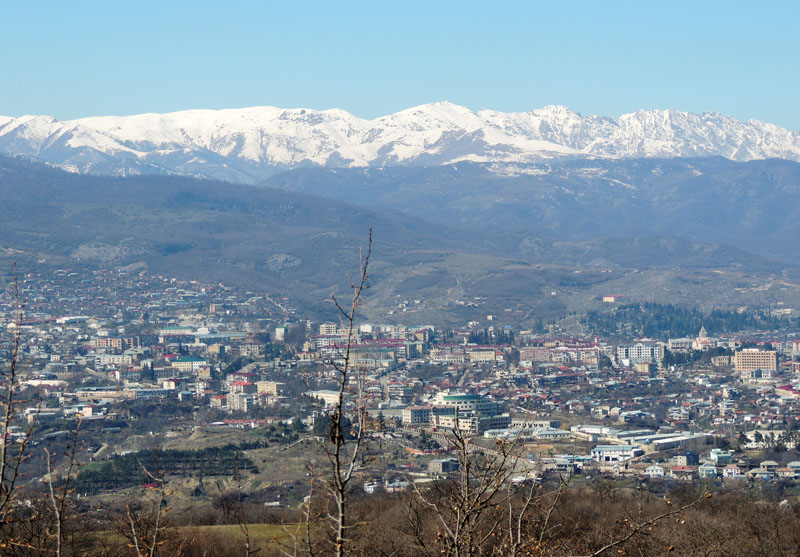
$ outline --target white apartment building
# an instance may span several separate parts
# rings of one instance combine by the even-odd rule
[[[627,361],[632,365],[639,363],[648,362],[657,363],[662,361],[664,357],[664,346],[660,343],[649,341],[641,341],[634,344],[618,346],[617,357],[619,361]]]

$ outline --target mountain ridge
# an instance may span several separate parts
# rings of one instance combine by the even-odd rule
[[[796,240],[800,232],[800,197],[800,163],[777,159],[737,162],[718,157],[668,159],[575,159],[506,167],[502,173],[485,165],[465,162],[453,165],[355,169],[304,168],[277,174],[263,182],[263,186],[346,201],[369,208],[408,211],[432,223],[479,227],[483,230],[527,233],[580,242],[619,237],[675,236],[698,242],[722,242],[779,260],[800,263],[800,252]]]
[[[18,261],[23,272],[40,267],[134,268],[154,273],[214,283],[221,282],[288,295],[299,308],[330,318],[335,312],[329,294],[349,291],[348,279],[371,227],[374,236],[368,315],[382,319],[397,309],[398,300],[421,298],[426,309],[416,308],[413,316],[421,322],[457,323],[510,309],[519,317],[534,310],[538,319],[558,316],[599,303],[600,296],[623,291],[631,299],[678,302],[765,307],[777,300],[800,303],[800,268],[723,244],[692,241],[667,236],[567,241],[527,231],[497,231],[431,222],[390,209],[376,210],[310,194],[173,176],[112,177],[76,175],[25,160],[0,156],[0,192],[5,202],[0,207],[0,272],[10,276],[13,261]]]
[[[736,161],[775,158],[800,161],[800,133],[753,119],[743,122],[715,112],[692,113],[673,110],[640,110],[614,118],[580,114],[560,105],[552,105],[526,112],[503,112],[485,109],[475,111],[445,101],[418,106],[367,121],[340,109],[318,110],[299,108],[256,107],[215,110],[190,110],[161,114],[151,113],[128,116],[101,116],[62,121],[49,116],[23,116],[16,118],[0,116],[0,153],[24,156],[74,172],[106,175],[177,174],[255,184],[282,170],[305,167],[370,168],[402,165],[440,165],[461,162],[520,164],[572,157],[632,158],[720,156]]]

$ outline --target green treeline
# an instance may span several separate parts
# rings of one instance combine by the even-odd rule
[[[688,308],[650,302],[638,304],[628,304],[620,306],[609,312],[589,311],[582,319],[582,323],[590,328],[593,333],[602,336],[624,335],[660,338],[670,337],[675,338],[696,336],[703,326],[709,334],[730,333],[750,329],[770,330],[791,327],[798,327],[800,320],[775,316],[768,312],[742,312],[716,309],[706,313],[696,308]]]
[[[234,476],[237,467],[242,472],[247,471],[257,473],[257,469],[251,460],[244,456],[242,450],[264,446],[264,442],[248,444],[244,446],[229,445],[198,450],[146,450],[123,455],[116,455],[96,468],[89,468],[82,470],[74,481],[73,486],[79,493],[94,494],[103,491],[117,490],[152,483],[153,479],[149,477],[145,469],[156,477],[177,476],[187,477],[196,476]]]

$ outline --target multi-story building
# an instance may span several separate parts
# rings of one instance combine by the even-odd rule
[[[496,350],[470,350],[468,354],[470,362],[474,363],[478,363],[495,362],[497,358]]]
[[[630,345],[623,345],[618,347],[617,354],[618,360],[623,361],[629,361],[631,365],[643,362],[650,362],[657,363],[662,361],[664,357],[664,348],[662,344],[650,341],[640,341]]]
[[[227,406],[228,410],[246,412],[250,410],[253,406],[257,405],[258,399],[257,395],[249,393],[239,393],[233,394],[228,395]]]
[[[272,381],[256,381],[257,392],[260,394],[266,394],[270,395],[275,396],[279,395],[282,388],[284,384],[280,382]]]
[[[550,348],[542,346],[536,347],[524,347],[520,348],[520,361],[528,361],[533,363],[546,362],[550,362]]]
[[[128,366],[132,364],[132,358],[130,355],[118,354],[99,354],[95,356],[95,365],[107,365]]]
[[[403,409],[402,418],[402,423],[406,425],[419,424],[427,424],[430,422],[431,412],[431,406],[411,406]]]
[[[94,348],[101,348],[121,351],[123,346],[123,339],[116,337],[100,337],[94,339],[90,341],[89,345]]]
[[[240,356],[247,357],[257,357],[261,355],[261,346],[257,344],[253,343],[246,343],[238,346],[238,351]]]
[[[332,406],[338,402],[339,392],[331,390],[318,390],[314,391],[309,391],[305,394],[311,397],[322,401],[328,406]]]
[[[778,367],[777,352],[773,350],[761,350],[754,348],[746,348],[735,353],[734,362],[736,372],[744,379],[755,379],[772,377],[777,373]]]
[[[466,355],[463,346],[441,345],[437,348],[430,351],[429,357],[432,362],[454,364],[464,364],[466,361]]]
[[[430,420],[431,426],[447,429],[458,427],[461,431],[469,435],[478,435],[487,430],[508,428],[511,423],[511,416],[507,414],[500,414],[498,403],[484,398],[478,394],[450,393],[441,392],[433,399]]]
[[[503,429],[510,427],[511,423],[511,418],[510,414],[481,415],[470,412],[462,414],[461,412],[456,413],[454,408],[435,408],[431,414],[431,425],[437,428],[447,430],[458,428],[458,430],[467,435],[479,435],[488,430]]]
[[[249,381],[243,381],[232,381],[229,388],[231,394],[255,394],[257,391],[257,385]]]
[[[447,407],[453,407],[458,409],[459,413],[475,412],[480,414],[491,415],[499,413],[499,408],[498,403],[484,398],[480,395],[476,394],[454,393],[441,392],[436,395],[432,402],[434,406]]]
[[[180,371],[188,373],[191,372],[195,372],[202,366],[206,365],[206,360],[202,358],[192,357],[187,356],[177,358],[171,363],[172,367]]]

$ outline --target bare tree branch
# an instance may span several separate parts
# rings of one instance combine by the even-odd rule
[[[635,523],[633,528],[624,536],[607,544],[589,555],[595,557],[601,555],[607,551],[624,543],[632,538],[646,528],[657,523],[663,519],[680,513],[696,505],[704,499],[710,497],[710,494],[705,493],[698,498],[677,508],[671,509],[665,512],[640,523]]]

